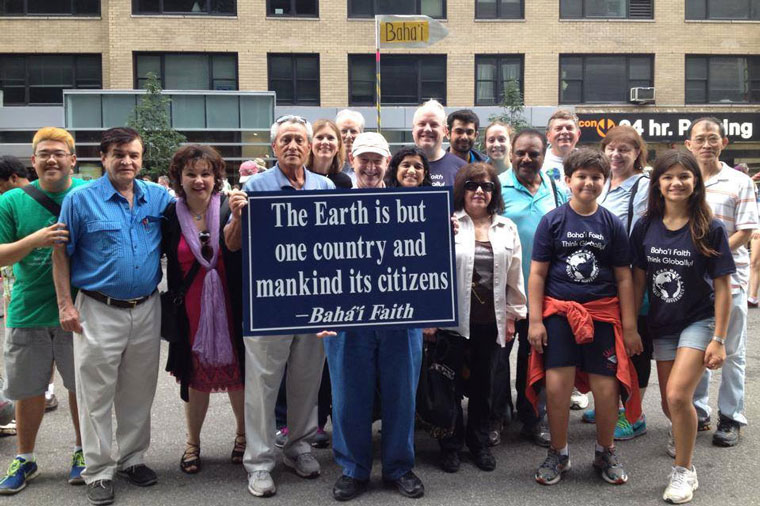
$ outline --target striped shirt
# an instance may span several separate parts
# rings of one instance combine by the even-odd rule
[[[66,224],[70,234],[67,250],[71,260],[71,285],[77,288],[100,292],[115,299],[126,300],[150,295],[156,288],[161,278],[160,258],[161,226],[162,215],[166,207],[173,200],[164,187],[157,184],[135,179],[133,202],[131,209],[128,200],[115,190],[108,177],[104,175],[90,184],[72,192],[63,200],[60,221]]]
[[[753,182],[748,176],[730,167],[722,161],[722,169],[705,182],[707,202],[712,210],[715,218],[721,221],[725,227],[729,238],[736,232],[742,230],[752,230],[759,227],[758,209]],[[736,273],[732,275],[731,282],[732,293],[738,293],[741,288],[747,290],[749,278],[749,253],[745,244],[732,251],[736,267]]]

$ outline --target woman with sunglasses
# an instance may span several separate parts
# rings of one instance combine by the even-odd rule
[[[462,358],[470,372],[467,391],[469,396],[468,419],[465,430],[461,405],[457,406],[458,416],[453,436],[439,440],[441,452],[440,466],[447,472],[457,472],[460,466],[459,452],[465,443],[469,448],[475,465],[484,471],[493,471],[497,463],[489,448],[489,427],[492,416],[490,400],[494,389],[503,386],[493,384],[495,359],[500,349],[514,338],[515,320],[526,317],[526,301],[521,263],[521,246],[516,225],[509,219],[500,215],[505,210],[499,181],[493,166],[480,162],[464,166],[457,173],[454,184],[454,218],[459,225],[455,241],[458,296],[459,327],[438,330],[437,339],[448,340],[449,352]]]
[[[220,192],[225,174],[225,163],[217,151],[208,146],[186,145],[175,153],[169,168],[169,177],[177,196],[176,203],[170,204],[164,214],[162,249],[167,258],[168,291],[176,293],[185,287],[184,307],[177,325],[185,339],[170,343],[166,370],[174,376],[180,385],[180,396],[184,400],[188,435],[185,449],[180,462],[182,472],[193,474],[201,471],[200,434],[208,407],[210,392],[228,392],[236,422],[236,433],[231,459],[234,464],[241,464],[246,445],[244,422],[244,376],[242,370],[242,328],[238,323],[242,317],[241,257],[239,253],[230,252],[225,246],[222,230],[230,215],[227,199]]]

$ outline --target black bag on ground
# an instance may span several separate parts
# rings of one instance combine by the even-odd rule
[[[417,422],[433,437],[439,439],[449,437],[453,434],[457,417],[457,405],[459,398],[457,391],[457,377],[460,373],[463,363],[462,354],[457,352],[457,347],[453,345],[452,340],[457,338],[451,332],[438,329],[435,343],[425,342],[423,350],[423,359],[416,399]]]

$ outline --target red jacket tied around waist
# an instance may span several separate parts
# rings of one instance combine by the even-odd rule
[[[626,417],[632,425],[642,414],[641,399],[636,371],[625,349],[618,297],[607,297],[582,304],[574,301],[563,301],[546,296],[543,302],[543,318],[556,314],[565,315],[578,345],[593,342],[594,332],[593,320],[613,324],[617,362],[616,377],[623,387],[622,395],[624,402]],[[535,410],[538,398],[536,388],[545,375],[543,355],[534,351],[530,354],[526,395]],[[576,368],[575,387],[584,394],[590,390],[587,373]]]

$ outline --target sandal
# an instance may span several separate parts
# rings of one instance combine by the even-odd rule
[[[180,463],[180,467],[182,471],[188,474],[195,474],[199,472],[201,468],[200,451],[200,446],[189,442],[187,442],[185,451],[182,456]]]
[[[233,464],[242,464],[244,455],[246,448],[246,439],[245,434],[237,434],[235,438],[234,443],[233,449],[231,455],[231,460]]]

